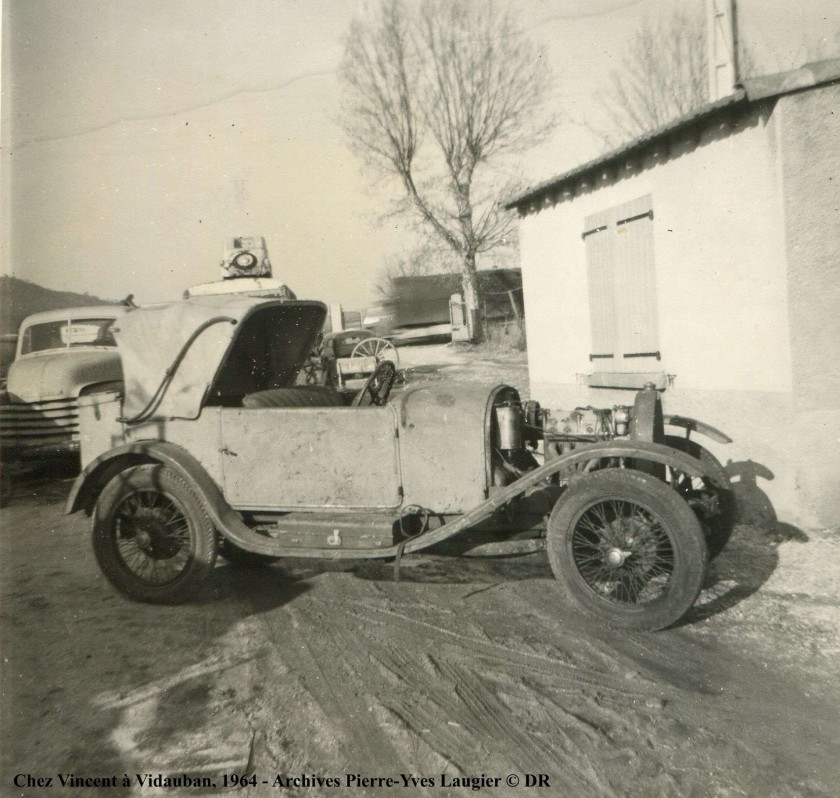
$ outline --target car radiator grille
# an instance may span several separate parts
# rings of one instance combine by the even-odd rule
[[[49,450],[69,448],[78,443],[78,404],[75,398],[63,399],[25,403],[11,403],[0,406],[0,432],[4,448]]]

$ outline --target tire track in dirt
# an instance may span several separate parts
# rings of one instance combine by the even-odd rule
[[[486,742],[481,733],[481,724],[455,700],[455,684],[446,678],[429,656],[426,660],[430,669],[435,669],[432,676],[418,668],[418,655],[423,658],[423,653],[386,644],[374,645],[371,650],[375,661],[399,683],[397,689],[392,688],[382,700],[384,704],[420,736],[426,744],[454,766],[463,774],[469,773],[476,763],[476,752],[485,746]]]
[[[373,763],[379,767],[366,771],[370,773],[389,773],[406,772],[411,769],[392,741],[377,722],[373,714],[373,701],[388,705],[382,701],[383,685],[379,684],[373,671],[374,656],[367,644],[372,642],[358,629],[351,635],[347,630],[347,625],[336,623],[330,608],[326,608],[317,600],[312,600],[309,607],[300,610],[301,615],[311,624],[310,628],[318,629],[319,646],[332,653],[340,651],[347,677],[342,686],[342,695],[347,694],[349,685],[353,686],[354,705],[364,718],[365,733],[364,740],[367,745],[372,746],[375,757]],[[428,791],[421,787],[415,787],[415,794],[428,796]],[[366,646],[360,644],[360,637],[365,639]]]
[[[606,692],[629,701],[645,700],[650,693],[608,683],[617,680],[614,674],[593,670],[588,665],[584,668],[559,659],[535,652],[515,650],[491,641],[461,634],[418,618],[414,618],[389,609],[353,602],[345,602],[356,605],[355,610],[345,606],[340,609],[359,620],[382,627],[386,630],[391,629],[401,636],[422,633],[438,642],[443,649],[449,646],[495,667],[513,668],[517,673],[541,676],[553,680],[562,679],[576,689],[589,688]]]
[[[572,795],[613,796],[613,789],[600,775],[590,756],[594,740],[606,739],[589,725],[558,707],[552,713],[540,708],[543,721],[535,731],[519,719],[478,672],[487,670],[488,662],[482,658],[480,668],[472,669],[464,660],[474,661],[469,652],[449,644],[426,657],[436,670],[430,674],[417,664],[423,654],[415,649],[370,641],[367,645],[371,655],[398,682],[399,689],[391,688],[383,702],[431,747],[455,765],[461,773],[472,773],[478,764],[476,753],[483,747],[496,766],[501,761],[529,772],[551,772],[556,785]],[[495,661],[498,672],[533,710],[536,692],[532,686],[510,680],[508,666]],[[578,735],[587,745],[575,744],[565,730],[570,726],[583,731]]]
[[[480,764],[476,755],[483,749],[494,756],[494,765],[503,760],[527,772],[562,771],[565,758],[560,750],[535,737],[530,736],[511,720],[511,713],[474,671],[454,661],[465,654],[447,646],[448,658],[429,654],[428,661],[437,670],[432,674],[417,668],[418,658],[424,655],[414,647],[399,649],[395,645],[383,644],[364,634],[365,649],[355,639],[351,647],[342,649],[345,654],[354,648],[368,652],[363,659],[351,653],[351,659],[369,682],[377,676],[370,673],[371,662],[379,663],[397,683],[397,690],[393,684],[380,700],[432,749],[454,765],[461,774],[472,774]],[[577,795],[581,795],[581,787],[588,787],[587,779],[566,779]],[[590,794],[596,795],[607,794],[600,788]],[[380,695],[386,691],[375,689]]]
[[[321,615],[301,603],[294,610],[287,606],[283,613],[289,620],[289,627],[282,639],[278,639],[274,626],[267,618],[262,621],[268,637],[290,670],[296,673],[321,709],[325,717],[349,747],[347,759],[358,772],[369,774],[388,772],[401,772],[403,763],[396,750],[375,721],[369,705],[364,701],[364,691],[359,689],[360,683],[357,675],[336,652],[341,650],[324,633],[329,625]]]
[[[705,646],[701,642],[688,639],[678,630],[650,633],[629,632],[611,629],[608,624],[595,620],[568,606],[550,585],[542,585],[544,589],[525,593],[513,590],[509,597],[512,615],[527,614],[548,629],[556,628],[558,612],[565,612],[570,623],[564,624],[562,643],[572,660],[588,670],[615,679],[617,674],[643,684],[648,696],[652,689],[659,697],[670,698],[685,692],[712,695],[718,692],[716,680],[709,677],[709,671],[680,667],[685,661],[687,648],[691,650],[691,657],[706,656]]]
[[[581,796],[588,793],[595,795],[607,795],[603,789],[603,783],[592,783],[564,754],[563,750],[537,736],[527,733],[519,722],[514,721],[511,711],[474,671],[454,661],[441,662],[442,671],[455,681],[455,692],[463,701],[467,709],[480,726],[483,738],[493,741],[494,746],[507,755],[521,771],[533,773],[548,771],[564,782],[561,786],[570,794]]]
[[[382,641],[382,628],[364,623],[350,637],[345,623],[327,620],[328,629],[318,628],[341,643],[341,650],[356,675],[383,704],[398,717],[434,751],[451,763],[463,774],[473,773],[478,765],[476,753],[489,746],[495,759],[501,759],[530,772],[537,772],[551,766],[559,771],[563,769],[564,753],[538,737],[532,737],[511,720],[511,712],[477,674],[460,663],[471,655],[470,649],[445,643],[433,654],[426,654],[427,635],[419,636],[404,624],[390,625]],[[382,685],[382,675],[371,671],[376,665],[388,675],[390,684]],[[579,792],[582,786],[588,786],[586,778],[569,781]],[[334,608],[324,607],[320,618],[335,618]],[[425,658],[429,665],[427,669],[417,666]],[[446,613],[457,621],[457,615],[447,608]],[[468,641],[481,642],[479,638],[465,636]],[[363,607],[371,606],[363,600],[355,600]],[[349,613],[358,622],[359,616]]]

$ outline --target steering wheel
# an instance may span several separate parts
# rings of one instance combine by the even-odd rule
[[[354,398],[351,404],[352,407],[385,406],[396,376],[396,368],[393,362],[386,360],[380,363],[366,381],[363,387]]]

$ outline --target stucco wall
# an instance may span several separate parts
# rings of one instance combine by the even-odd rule
[[[840,110],[840,84],[780,98],[779,107],[782,136],[782,173],[785,187],[784,206],[790,306],[793,391],[796,399],[793,426],[795,431],[796,481],[803,500],[825,524],[839,525],[840,511]]]
[[[820,155],[811,163],[800,132],[783,122],[800,111],[787,108],[791,100],[807,105],[822,92],[816,91],[755,106],[730,126],[711,125],[695,140],[672,146],[667,159],[656,161],[651,155],[640,165],[603,177],[587,188],[576,187],[573,196],[522,217],[522,257],[532,395],[551,408],[632,403],[632,392],[586,388],[580,376],[591,372],[589,310],[583,220],[589,214],[650,193],[652,197],[661,369],[675,378],[663,396],[667,411],[694,415],[727,431],[736,441],[728,447],[710,446],[723,461],[766,493],[780,519],[806,524],[820,520],[811,505],[815,493],[825,492],[826,469],[818,463],[809,478],[797,465],[797,436],[801,428],[791,353],[795,350],[797,379],[813,371],[814,353],[806,342],[817,340],[834,354],[839,338],[836,332],[818,333],[819,323],[798,321],[824,289],[824,273],[816,264],[839,238],[833,233],[830,241],[811,230],[807,245],[786,240],[793,212],[782,188],[793,167],[783,150],[799,148],[803,188],[810,178],[806,172],[825,168]],[[801,279],[789,305],[788,256],[808,262],[799,268],[810,276]],[[833,144],[820,138],[819,147],[836,152],[837,135]],[[796,213],[814,213],[802,201]],[[798,337],[792,351],[791,328]]]
[[[590,327],[583,217],[650,193],[654,212],[654,251],[662,370],[675,376],[676,388],[790,391],[790,353],[786,306],[787,282],[774,120],[767,107],[754,112],[733,131],[707,130],[698,145],[675,146],[667,160],[658,164],[649,156],[644,167],[619,180],[609,179],[557,205],[525,216],[522,221],[522,261],[531,375],[536,382],[575,383],[577,374],[590,373]]]

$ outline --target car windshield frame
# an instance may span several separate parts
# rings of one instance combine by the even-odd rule
[[[117,318],[112,316],[84,316],[76,318],[57,319],[52,321],[37,322],[27,326],[21,334],[20,351],[19,357],[23,357],[51,352],[58,352],[85,347],[115,349],[117,345],[111,329]],[[89,341],[83,334],[78,340],[74,340],[74,327],[79,337],[79,327],[96,325],[99,327],[96,337]],[[32,343],[36,334],[48,338],[48,341]]]

